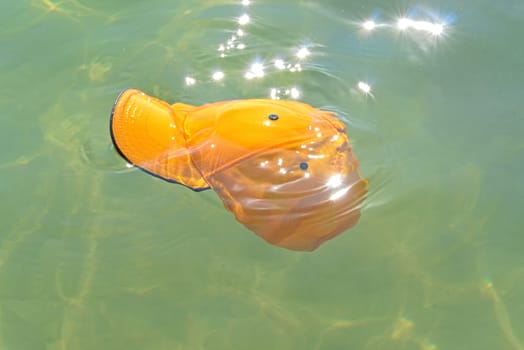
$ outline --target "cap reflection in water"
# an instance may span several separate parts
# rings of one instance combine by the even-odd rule
[[[261,99],[231,100],[198,106],[176,103],[172,105],[134,89],[128,89],[121,93],[114,105],[111,117],[111,135],[117,151],[130,163],[157,177],[186,186],[196,191],[212,188],[218,195],[227,209],[235,215],[237,220],[268,242],[287,249],[311,251],[327,240],[354,226],[360,217],[360,206],[366,194],[367,181],[361,177],[358,167],[359,163],[352,150],[344,124],[331,113],[296,101]]]

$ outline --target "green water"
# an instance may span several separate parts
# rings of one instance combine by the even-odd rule
[[[236,1],[131,1],[30,0],[1,2],[0,61],[0,185],[2,226],[0,237],[0,350],[77,349],[306,349],[325,350],[348,349],[524,349],[524,239],[522,234],[524,199],[524,91],[523,4],[520,0],[408,1],[254,1],[247,7]],[[311,253],[297,253],[270,246],[238,223],[211,191],[196,193],[128,168],[111,147],[108,130],[109,114],[114,98],[125,87],[135,87],[166,100],[196,104],[234,98],[269,97],[271,89],[299,89],[299,99],[316,106],[334,109],[344,118],[364,175],[370,179],[370,192],[359,225]],[[409,11],[413,19],[448,22],[440,38],[414,29],[399,33],[395,20]],[[238,17],[246,12],[252,18],[234,44],[245,43],[245,49],[228,49],[224,58],[217,49],[236,33]],[[267,65],[264,78],[247,80],[243,74],[255,59]],[[280,71],[272,65],[275,58],[302,65],[300,72]],[[384,25],[367,34],[358,24],[372,17]],[[372,95],[366,95],[356,87],[360,80],[370,83]],[[294,54],[305,45],[311,54],[301,61]],[[210,76],[219,69],[226,75],[220,82]],[[197,83],[187,86],[184,78],[193,77]]]

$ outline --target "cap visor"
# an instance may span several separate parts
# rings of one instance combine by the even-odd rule
[[[127,89],[120,94],[113,107],[110,124],[111,137],[118,152],[130,163],[155,176],[159,177],[167,181],[179,183],[195,190],[203,190],[209,187],[192,164],[181,131],[176,128],[175,115],[171,106],[165,102],[150,96],[136,89]]]

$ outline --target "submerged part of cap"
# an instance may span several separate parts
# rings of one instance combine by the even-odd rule
[[[110,130],[113,141],[119,153],[130,163],[150,173],[168,181],[180,183],[195,190],[207,189],[209,186],[192,163],[190,154],[187,149],[182,126],[190,106],[179,104],[179,114],[174,109],[177,105],[172,106],[158,99],[149,96],[139,90],[129,89],[123,91],[117,99],[112,110]]]
[[[366,195],[367,180],[361,177],[358,168],[358,161],[353,154],[345,135],[335,134],[330,138],[319,142],[307,143],[309,147],[276,148],[262,152],[251,158],[245,159],[233,166],[213,174],[208,181],[221,198],[227,208],[235,214],[237,220],[268,242],[274,245],[294,250],[310,251],[315,249],[324,242],[340,234],[355,225],[360,217],[360,207]]]

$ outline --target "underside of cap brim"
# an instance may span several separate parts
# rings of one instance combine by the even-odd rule
[[[153,175],[168,181],[182,184],[194,190],[203,190],[209,187],[200,175],[191,162],[190,156],[185,148],[182,130],[178,130],[172,108],[169,104],[135,89],[127,89],[120,94],[115,102],[111,115],[110,130],[113,142],[119,154],[130,163]]]

